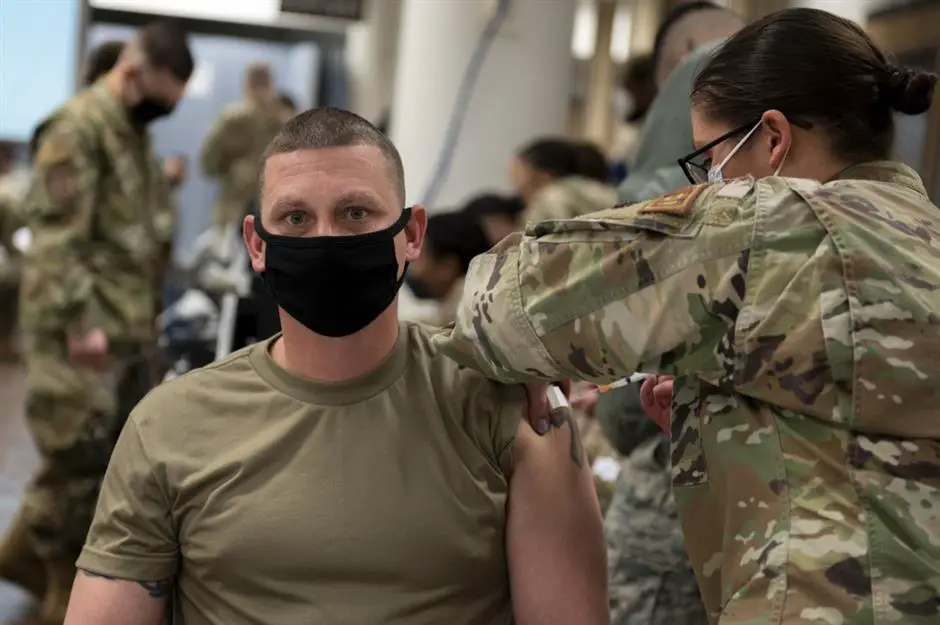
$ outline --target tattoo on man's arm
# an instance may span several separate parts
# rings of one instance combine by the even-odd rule
[[[149,596],[153,598],[165,598],[171,595],[173,587],[173,580],[169,579],[152,582],[148,581],[126,580],[121,578],[96,573],[83,569],[81,572],[88,577],[103,579],[111,581],[133,581],[148,592]]]
[[[570,446],[570,453],[572,460],[578,468],[582,467],[583,450],[578,426],[570,408],[564,408],[552,412],[550,416],[552,426],[556,427],[560,427],[566,424],[570,427],[570,433],[571,437]]]
[[[169,579],[152,582],[138,582],[141,587],[145,589],[152,598],[166,598],[171,594],[173,587],[173,580]]]

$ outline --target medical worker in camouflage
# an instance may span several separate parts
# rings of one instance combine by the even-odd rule
[[[42,615],[46,622],[62,622],[77,559],[94,512],[99,486],[124,418],[115,408],[118,397],[143,396],[150,387],[126,388],[145,378],[138,370],[148,359],[145,347],[153,345],[155,329],[154,283],[161,250],[153,219],[171,198],[146,130],[150,123],[172,112],[194,67],[185,36],[173,23],[160,22],[144,27],[124,49],[116,66],[94,85],[76,95],[40,125],[32,139],[34,179],[24,204],[24,218],[32,233],[32,243],[24,259],[20,303],[20,321],[26,340],[27,392],[26,417],[42,458],[41,468],[25,492],[22,507],[0,550],[0,575],[43,598]]]
[[[523,223],[555,219],[571,218],[610,206],[616,201],[616,190],[608,184],[609,170],[605,155],[593,145],[582,141],[549,138],[537,140],[524,147],[512,160],[510,171],[511,180],[518,194],[527,205],[521,216]]]
[[[676,375],[671,420],[671,473],[687,546],[711,622],[722,625],[928,625],[940,621],[940,213],[915,171],[890,159],[895,113],[920,114],[931,105],[936,76],[892,65],[858,25],[820,10],[789,8],[751,24],[729,39],[698,75],[693,88],[693,138],[698,151],[682,161],[691,180],[705,182],[643,204],[609,209],[584,218],[542,223],[508,239],[471,265],[456,327],[437,338],[440,346],[458,361],[504,381],[577,377],[604,382],[638,370]]]

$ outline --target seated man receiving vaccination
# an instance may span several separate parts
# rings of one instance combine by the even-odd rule
[[[398,321],[397,297],[407,266],[419,256],[428,216],[421,206],[405,208],[403,170],[396,148],[364,119],[339,109],[321,108],[297,115],[282,128],[263,156],[259,215],[246,216],[243,231],[254,269],[263,274],[278,306],[283,333],[156,388],[135,410],[121,436],[105,478],[95,518],[80,559],[66,624],[160,625],[169,596],[175,617],[190,625],[382,623],[417,625],[608,624],[602,525],[589,468],[574,450],[568,425],[539,437],[528,423],[525,388],[498,384],[437,354],[425,328]]]

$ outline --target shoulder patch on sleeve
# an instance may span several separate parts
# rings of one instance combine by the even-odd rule
[[[648,202],[638,209],[638,214],[653,213],[664,213],[679,216],[684,216],[688,214],[697,198],[711,184],[699,184],[692,186],[686,187],[659,197]]]
[[[51,132],[40,140],[40,143],[35,158],[35,165],[41,168],[50,167],[69,163],[73,156],[74,148],[74,142],[64,133]]]

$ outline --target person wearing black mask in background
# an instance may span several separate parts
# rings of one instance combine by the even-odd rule
[[[169,190],[147,134],[149,124],[173,112],[195,67],[185,33],[172,22],[157,22],[144,27],[124,48],[116,65],[91,87],[78,93],[39,125],[32,139],[33,180],[24,207],[24,219],[33,236],[24,260],[20,300],[20,323],[26,339],[27,396],[26,417],[42,458],[42,465],[23,497],[23,504],[0,549],[0,577],[23,587],[42,600],[42,618],[50,623],[62,622],[77,558],[94,511],[98,488],[125,417],[116,406],[151,389],[145,369],[155,347],[155,286],[164,251],[154,231],[154,218],[170,201]]]
[[[421,256],[409,266],[406,282],[417,298],[435,300],[439,306],[436,317],[428,321],[434,325],[443,326],[454,321],[456,308],[462,293],[462,281],[470,262],[474,257],[487,251],[490,246],[477,215],[463,211],[434,215],[429,218],[424,245]]]

